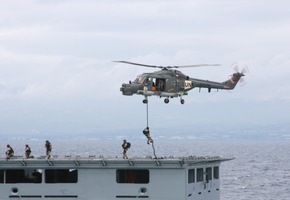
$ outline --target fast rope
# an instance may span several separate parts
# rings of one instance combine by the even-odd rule
[[[146,107],[147,121],[147,127],[149,127],[149,122],[148,117],[149,119],[148,115],[149,116],[148,106],[149,102],[147,100]],[[153,153],[155,157],[156,160],[157,158],[155,151],[154,143],[152,138],[151,137],[152,143],[152,145]]]
[[[149,102],[147,100],[146,106],[147,120],[147,127],[149,127],[148,113],[148,106]]]
[[[156,160],[157,158],[155,151],[154,144],[153,140],[152,139],[152,143],[153,153],[155,157]]]

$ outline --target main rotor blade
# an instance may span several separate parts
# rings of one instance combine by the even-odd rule
[[[141,66],[145,67],[158,68],[165,68],[161,66],[149,65],[143,64],[130,62],[126,61],[113,61],[116,62],[128,64]]]
[[[116,62],[128,64],[141,66],[145,67],[158,68],[164,69],[177,68],[186,68],[195,67],[210,66],[220,66],[220,64],[204,64],[192,65],[176,66],[161,66],[151,65],[136,63],[125,61],[113,61]]]
[[[191,65],[179,66],[175,66],[171,68],[186,68],[195,67],[210,66],[220,66],[220,64],[199,64],[197,65]]]

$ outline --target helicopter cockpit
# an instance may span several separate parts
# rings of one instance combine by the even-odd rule
[[[137,76],[137,78],[132,82],[136,84],[141,84],[141,85],[145,84],[145,85],[150,87],[149,91],[163,91],[165,90],[165,86],[166,80],[165,78],[154,78],[150,77],[150,78],[146,75],[142,74],[142,75]],[[152,90],[151,88],[152,86]]]
[[[146,76],[140,75],[138,76],[137,77],[133,82],[134,83],[142,84],[146,82],[144,81],[148,78]]]

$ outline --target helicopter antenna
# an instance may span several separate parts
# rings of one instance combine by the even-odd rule
[[[137,63],[125,61],[113,61],[116,62],[127,64],[136,65],[145,67],[158,68],[164,69],[167,70],[165,69],[178,68],[186,68],[195,67],[210,66],[220,66],[220,64],[202,64],[192,65],[176,66],[162,66],[150,65]]]

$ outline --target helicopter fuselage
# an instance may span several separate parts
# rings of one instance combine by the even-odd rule
[[[193,83],[188,76],[186,76],[177,70],[163,70],[152,73],[145,73],[140,75],[133,81],[128,84],[122,84],[121,90],[124,95],[129,95],[138,94],[150,96],[154,95],[168,97],[174,96],[185,95],[186,91],[187,91],[193,88]]]
[[[188,76],[177,70],[169,69],[166,68],[161,70],[150,73],[144,73],[138,76],[134,81],[128,83],[123,83],[120,89],[123,95],[127,95],[130,96],[134,94],[141,95],[145,97],[142,103],[148,103],[147,96],[154,96],[165,97],[164,103],[169,103],[169,98],[180,97],[180,102],[184,105],[184,99],[182,99],[182,96],[187,95],[189,90],[196,88],[207,88],[210,93],[212,88],[217,89],[231,90],[235,87],[237,83],[244,74],[238,72],[233,74],[231,78],[224,82],[215,82],[211,81],[192,78]]]

